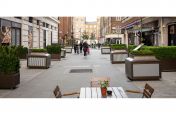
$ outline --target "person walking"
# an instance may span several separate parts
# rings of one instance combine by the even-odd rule
[[[80,53],[82,53],[83,45],[83,43],[81,41],[79,45],[80,47]]]
[[[77,41],[74,45],[74,53],[80,54],[79,53],[79,46]]]
[[[87,54],[88,48],[88,43],[85,41],[83,44],[83,46],[84,56],[88,55]]]

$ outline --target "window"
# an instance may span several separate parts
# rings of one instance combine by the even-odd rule
[[[45,22],[43,22],[43,27],[45,27]]]
[[[21,30],[22,29],[18,28],[13,27],[12,29],[11,27],[11,44],[14,45],[21,45]]]
[[[29,17],[29,22],[32,23],[33,23],[33,17]]]
[[[22,17],[14,17],[18,19],[22,19]]]
[[[38,21],[37,19],[37,25],[41,24],[40,23],[39,19]]]
[[[46,23],[46,28],[49,28],[49,24]]]

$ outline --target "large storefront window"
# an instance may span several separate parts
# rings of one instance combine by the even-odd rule
[[[21,39],[20,35],[21,37],[21,32],[20,28],[12,28],[12,36],[11,45],[20,45],[21,44],[21,40],[20,37]]]

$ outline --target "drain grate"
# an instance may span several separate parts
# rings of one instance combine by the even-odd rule
[[[92,73],[94,71],[91,69],[72,69],[71,68],[70,73]]]

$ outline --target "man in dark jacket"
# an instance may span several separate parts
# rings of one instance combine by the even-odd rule
[[[85,41],[83,44],[83,46],[84,56],[88,55],[87,54],[88,47],[88,43]]]

